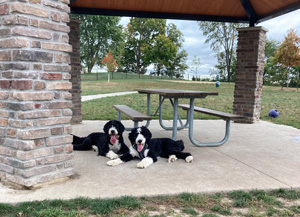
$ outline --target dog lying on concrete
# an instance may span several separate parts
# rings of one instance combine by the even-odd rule
[[[105,156],[111,159],[116,159],[121,155],[128,152],[129,148],[125,145],[123,137],[123,133],[125,129],[124,125],[120,121],[112,120],[105,124],[103,129],[104,133],[100,132],[90,134],[86,137],[80,137],[73,135],[73,149],[82,151],[89,150],[93,149],[98,152],[98,155]]]
[[[179,159],[184,159],[187,163],[191,163],[193,160],[192,154],[183,152],[184,148],[184,144],[182,140],[175,141],[169,138],[155,138],[151,139],[152,135],[148,128],[144,127],[133,128],[129,135],[129,139],[132,145],[129,149],[129,151],[123,155],[116,159],[108,161],[107,164],[109,166],[115,166],[126,162],[136,158],[142,159],[137,165],[138,168],[145,168],[157,161],[157,158],[160,157],[168,158],[168,162],[173,162]]]

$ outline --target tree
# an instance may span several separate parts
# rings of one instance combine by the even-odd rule
[[[118,66],[117,62],[116,64],[116,59],[113,58],[115,57],[111,54],[110,50],[109,53],[102,59],[101,64],[106,66],[107,67],[107,71],[110,72],[114,72],[115,70]]]
[[[186,63],[188,54],[187,53],[183,48],[184,37],[180,30],[178,30],[175,24],[171,23],[169,23],[166,30],[166,34],[169,39],[175,44],[177,51],[176,55],[174,58],[170,58],[169,61],[170,65],[166,66],[166,74],[170,77],[172,78],[175,74],[176,78],[184,77],[183,76],[183,75],[188,67]]]
[[[241,27],[245,27],[247,25],[245,24],[226,23],[216,22],[207,22],[199,21],[198,24],[203,33],[204,36],[207,36],[205,43],[210,43],[210,46],[214,53],[224,52],[224,58],[226,66],[227,78],[228,83],[231,79],[231,66],[233,58],[233,55],[235,55],[234,51],[236,50],[236,43],[237,33],[236,29]]]
[[[288,33],[288,34],[285,38],[285,39],[279,47],[276,53],[274,58],[275,62],[279,63],[281,66],[285,68],[283,75],[282,73],[282,78],[287,80],[289,78],[289,74],[292,67],[300,64],[300,39],[295,30],[291,29]]]
[[[176,57],[177,49],[176,45],[168,38],[164,35],[161,34],[156,37],[152,45],[148,45],[144,50],[146,58],[149,62],[153,63],[155,67],[157,75],[161,74],[162,70],[171,65],[171,64],[170,60],[174,59]]]
[[[119,45],[123,40],[122,25],[119,25],[120,18],[118,17],[109,16],[87,15],[73,15],[71,16],[81,20],[80,27],[80,53],[82,65],[87,68],[88,73],[91,73],[92,68],[96,64],[100,65],[103,58],[111,49],[112,53],[117,53],[120,46]]]
[[[227,74],[227,70],[225,54],[224,52],[218,52],[220,53],[216,54],[218,64],[214,66],[218,70],[217,74],[221,77],[219,79],[223,81],[226,81],[228,77]],[[232,56],[232,58],[230,66],[230,74],[231,81],[234,81],[235,79],[236,66],[237,60],[235,52],[234,53]]]
[[[193,61],[192,59],[193,65],[192,66],[194,73],[195,71],[196,79],[197,77],[198,70],[200,67],[201,63],[200,58],[197,58],[197,55],[195,55]]]
[[[149,58],[145,58],[145,54],[144,52],[145,48],[152,44],[155,37],[161,34],[164,34],[166,24],[166,20],[160,19],[138,18],[131,18],[130,21],[125,30],[126,34],[126,44],[124,49],[124,53],[123,64],[128,68],[135,69],[137,74],[139,74],[146,71],[146,67],[151,64]]]
[[[279,82],[278,77],[278,76],[274,74],[279,73],[280,73],[280,69],[279,69],[272,63],[274,62],[273,60],[276,52],[279,46],[280,42],[276,40],[272,39],[271,40],[267,39],[266,41],[265,50],[265,59],[264,76],[264,83],[268,83]]]

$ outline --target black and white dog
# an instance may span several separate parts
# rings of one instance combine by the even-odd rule
[[[118,158],[107,162],[107,165],[111,166],[115,166],[126,162],[131,160],[135,158],[140,158],[141,160],[137,165],[138,168],[145,168],[157,161],[157,158],[160,157],[168,158],[168,163],[173,162],[177,160],[177,158],[181,159],[185,159],[186,163],[191,163],[193,160],[192,154],[188,153],[182,152],[184,148],[184,144],[182,140],[175,141],[169,138],[155,138],[151,139],[152,135],[148,128],[142,127],[134,128],[129,134],[129,139],[132,145],[129,149],[128,153],[126,153]]]
[[[122,135],[125,129],[124,125],[120,122],[115,120],[111,120],[105,124],[103,129],[104,133],[99,132],[90,134],[86,137],[80,137],[73,135],[73,150],[87,150],[96,149],[98,155],[105,156],[111,159],[115,159],[119,157],[119,155],[123,154],[128,152],[129,148],[125,145],[124,140]]]

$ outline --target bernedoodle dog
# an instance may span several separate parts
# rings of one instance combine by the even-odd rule
[[[192,154],[183,152],[184,148],[184,144],[182,140],[175,141],[169,138],[155,138],[151,139],[152,135],[148,128],[143,126],[143,127],[134,128],[129,134],[129,139],[132,145],[129,149],[129,151],[123,155],[116,159],[108,161],[107,164],[109,166],[115,166],[126,162],[131,160],[135,158],[140,158],[141,160],[137,165],[138,168],[145,168],[157,161],[157,158],[160,157],[168,158],[168,163],[173,162],[177,160],[177,158],[184,159],[187,163],[191,163],[193,160]]]
[[[95,148],[98,153],[98,155],[105,156],[111,159],[115,159],[119,157],[119,155],[123,154],[128,152],[129,148],[125,145],[124,140],[122,135],[125,129],[124,125],[120,121],[112,120],[105,124],[103,129],[104,133],[100,132],[90,134],[86,137],[80,137],[73,135],[73,150],[90,150]]]

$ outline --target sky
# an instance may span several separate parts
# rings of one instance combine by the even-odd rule
[[[167,22],[170,23],[174,23],[177,27],[184,35],[185,41],[183,44],[185,50],[187,51],[188,55],[187,65],[192,66],[192,61],[195,55],[200,58],[201,64],[200,68],[198,71],[198,75],[209,75],[211,71],[217,63],[215,55],[210,48],[210,45],[205,43],[206,37],[202,33],[198,26],[197,21],[173,20],[168,19]],[[267,39],[274,39],[278,41],[282,42],[290,29],[295,29],[300,36],[300,10],[297,10],[286,14],[260,23],[256,26],[262,26],[268,30],[267,35]],[[121,20],[121,25],[126,25],[129,21],[130,18],[124,16]],[[191,74],[193,70],[188,69],[187,73]]]

